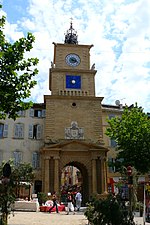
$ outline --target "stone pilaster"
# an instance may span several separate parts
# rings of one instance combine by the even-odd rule
[[[59,157],[54,157],[54,192],[55,190],[58,194],[59,190]]]
[[[96,173],[96,159],[92,159],[92,191],[93,193],[97,193],[97,186]]]
[[[47,193],[49,192],[49,181],[50,183],[49,178],[49,169],[50,171],[49,166],[49,160],[47,157],[45,160],[45,174],[44,178],[45,182],[44,192]]]
[[[101,176],[102,186],[101,189],[103,194],[105,191],[107,191],[107,182],[106,175],[107,177],[106,170],[106,159],[107,158],[103,157],[101,159]]]

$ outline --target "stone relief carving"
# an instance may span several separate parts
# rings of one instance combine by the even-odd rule
[[[67,128],[65,128],[65,139],[84,139],[84,132],[83,128],[79,128],[77,123],[76,121],[72,121],[71,123],[71,127]]]

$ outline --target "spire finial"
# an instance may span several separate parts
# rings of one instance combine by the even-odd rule
[[[74,29],[72,24],[74,24],[72,22],[73,18],[70,18],[71,22],[70,20],[70,27],[67,31],[65,35],[65,39],[64,43],[71,44],[78,44],[77,38],[77,36],[78,38],[77,33]]]

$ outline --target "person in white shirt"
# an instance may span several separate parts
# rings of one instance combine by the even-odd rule
[[[82,196],[79,190],[76,194],[75,198],[76,202],[76,205],[77,211],[80,211],[81,204],[82,200]]]

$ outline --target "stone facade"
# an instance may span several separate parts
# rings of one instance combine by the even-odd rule
[[[44,95],[44,103],[40,104],[34,104],[32,108],[23,113],[20,112],[20,117],[15,121],[8,119],[0,121],[0,160],[7,160],[14,157],[17,164],[21,161],[27,162],[31,162],[36,172],[36,177],[33,192],[42,191],[46,193],[55,191],[60,192],[61,172],[66,165],[76,166],[81,172],[83,179],[82,191],[85,203],[91,194],[96,193],[102,194],[107,191],[107,185],[110,174],[107,168],[107,156],[115,157],[115,153],[110,146],[110,140],[106,137],[105,132],[107,125],[106,119],[111,115],[121,115],[122,109],[118,106],[110,107],[102,104],[103,97],[95,97],[95,76],[96,72],[95,67],[90,65],[90,50],[93,45],[62,44],[54,43],[54,58],[49,71],[49,87],[52,95]],[[67,57],[79,57],[80,63],[76,66],[67,64]],[[74,58],[70,63],[76,63],[76,58]]]

